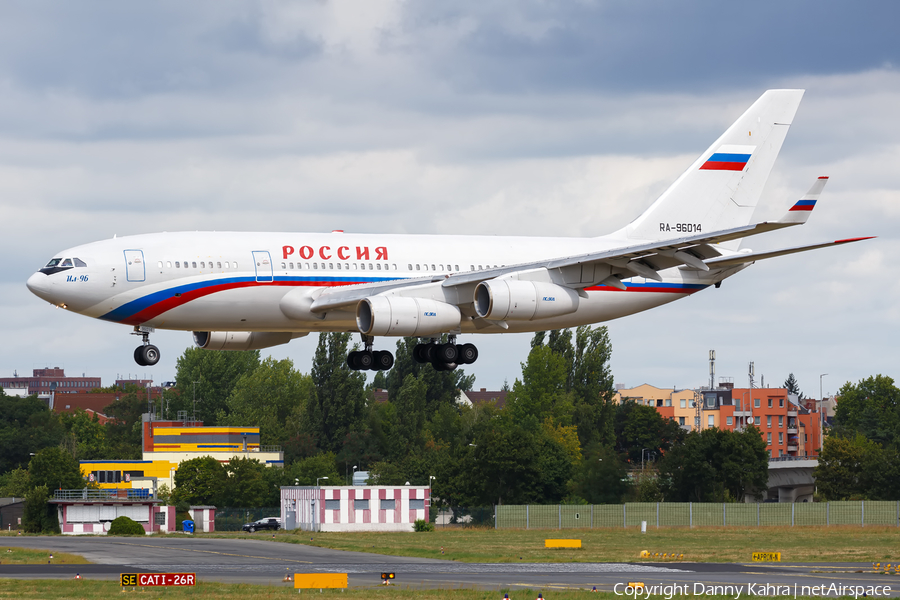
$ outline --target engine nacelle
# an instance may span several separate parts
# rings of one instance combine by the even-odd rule
[[[579,305],[579,296],[574,290],[550,283],[507,279],[494,279],[481,282],[475,288],[474,301],[476,313],[483,318],[499,321],[512,320],[532,320],[569,314],[576,311]]]
[[[458,307],[443,302],[422,298],[387,296],[373,296],[360,301],[357,307],[357,325],[361,333],[368,335],[411,336],[422,336],[433,335],[451,331],[460,328],[461,314]]]
[[[202,349],[215,350],[257,350],[287,343],[296,337],[306,335],[305,333],[285,332],[202,332],[193,331],[193,338],[196,345]]]

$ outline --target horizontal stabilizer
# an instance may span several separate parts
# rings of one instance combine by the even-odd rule
[[[723,269],[755,262],[760,260],[834,246],[870,239],[874,239],[875,236],[852,238],[810,245],[795,247],[772,251],[764,252],[741,254],[733,256],[716,258],[705,261],[708,266],[713,269]]]

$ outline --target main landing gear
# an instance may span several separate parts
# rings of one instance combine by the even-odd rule
[[[158,363],[160,359],[160,353],[157,347],[149,343],[149,334],[154,330],[151,328],[136,326],[132,334],[141,336],[143,344],[135,349],[134,354],[134,360],[140,366],[152,366]]]
[[[425,344],[417,344],[413,350],[413,358],[420,363],[431,363],[436,371],[451,371],[456,369],[459,364],[473,364],[478,358],[478,348],[472,344],[456,344],[455,336],[451,335],[448,339],[448,343],[439,343],[434,339]]]
[[[374,339],[366,335],[362,335],[362,340],[365,347],[364,351],[353,351],[348,354],[347,359],[348,366],[353,370],[388,370],[394,365],[394,358],[390,351],[373,351],[372,348]]]

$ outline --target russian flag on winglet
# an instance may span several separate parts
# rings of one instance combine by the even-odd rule
[[[816,203],[816,200],[805,200],[801,199],[788,210],[791,211],[812,211]]]
[[[749,160],[756,146],[728,145],[723,145],[702,164],[700,170],[713,170],[742,171]]]

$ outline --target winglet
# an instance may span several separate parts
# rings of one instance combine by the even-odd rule
[[[801,224],[805,223],[808,219],[812,211],[828,180],[828,177],[819,177],[810,189],[807,194],[797,201],[779,221],[780,223]]]

